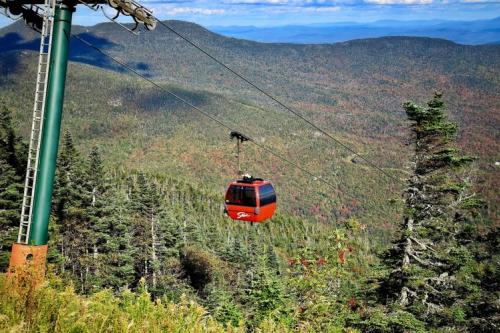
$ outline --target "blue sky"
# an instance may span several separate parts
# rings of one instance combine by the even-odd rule
[[[328,0],[175,0],[171,1],[155,0],[139,0],[142,4],[154,10],[155,15],[162,19],[174,19],[191,21],[207,26],[247,25],[262,26],[275,26],[295,24],[304,24],[327,23],[346,21],[367,22],[379,20],[430,20],[434,19],[457,20],[468,20],[485,19],[500,16],[500,0],[338,0],[334,1]],[[74,19],[76,24],[91,25],[105,20],[102,14],[93,12],[80,5]],[[0,26],[7,24],[8,20],[0,16]]]

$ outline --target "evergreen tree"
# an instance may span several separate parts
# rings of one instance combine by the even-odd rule
[[[230,247],[227,252],[228,252],[226,255],[227,259],[240,267],[246,267],[249,262],[249,257],[247,252],[242,241],[239,237],[235,237],[235,238],[231,243]]]
[[[480,289],[469,298],[471,306],[468,315],[467,321],[470,331],[481,332],[497,332],[500,325],[500,268],[498,263],[500,262],[500,234],[498,226],[492,226],[490,231],[485,234],[474,230],[472,241],[470,243],[478,263],[474,270],[474,276],[480,281]]]
[[[12,244],[16,239],[20,216],[24,184],[23,182],[25,173],[27,149],[21,138],[16,135],[12,122],[10,112],[4,105],[0,105],[0,270],[5,270],[8,264],[8,258]]]
[[[251,325],[258,326],[261,321],[267,318],[278,318],[289,311],[288,300],[283,282],[279,276],[277,276],[274,269],[268,267],[268,259],[266,255],[260,255],[254,260],[254,264],[247,271],[245,281],[243,300],[247,309],[251,309]]]
[[[456,125],[447,121],[444,112],[445,107],[441,94],[435,94],[434,98],[424,108],[409,102],[404,104],[404,108],[413,127],[415,161],[414,168],[406,194],[406,209],[402,231],[402,236],[384,258],[391,271],[388,277],[383,280],[380,291],[383,301],[387,301],[391,309],[401,318],[401,311],[408,313],[405,320],[396,325],[395,332],[407,329],[405,322],[426,322],[428,327],[455,330],[464,325],[466,306],[464,300],[477,282],[469,273],[474,260],[461,235],[465,227],[474,223],[474,211],[479,205],[473,194],[468,193],[469,184],[467,176],[467,167],[474,159],[465,155],[451,145],[458,129]]]
[[[78,154],[74,146],[72,137],[69,131],[64,132],[61,150],[58,159],[56,175],[54,184],[53,207],[54,212],[60,225],[64,221],[68,207],[67,204],[70,204],[74,196],[74,191],[72,179],[73,177],[78,158]]]
[[[211,314],[220,322],[224,324],[230,324],[234,327],[237,327],[243,320],[243,314],[240,307],[235,303],[234,296],[229,292],[222,287],[224,286],[213,283],[205,288],[205,290],[208,295],[205,303],[207,307],[211,310]]]
[[[91,214],[88,208],[91,206],[92,200],[91,186],[86,168],[74,145],[70,132],[66,131],[64,135],[62,149],[58,161],[58,169],[56,174],[54,202],[54,210],[61,235],[59,247],[61,255],[64,259],[62,270],[70,269],[71,274],[76,278],[81,292],[88,292],[91,287],[91,268],[93,264],[93,249],[92,242],[94,234],[91,227]]]
[[[136,254],[140,249],[135,246],[132,233],[133,227],[133,219],[131,215],[131,211],[127,202],[127,193],[126,189],[116,187],[107,190],[105,205],[102,209],[104,214],[100,219],[99,225],[102,230],[102,234],[105,243],[99,244],[98,270],[95,273],[96,279],[101,287],[106,288],[112,288],[116,290],[130,287],[134,284],[135,280],[134,258]]]
[[[280,275],[280,266],[278,257],[272,245],[271,245],[267,247],[267,263],[268,267],[278,275]]]
[[[86,175],[88,182],[88,188],[85,189],[91,194],[90,204],[86,208],[88,213],[90,228],[92,248],[92,268],[93,278],[92,285],[100,285],[99,277],[99,270],[102,269],[102,261],[99,255],[103,252],[103,248],[107,238],[108,226],[104,218],[106,212],[105,207],[111,204],[108,196],[109,182],[105,173],[99,151],[97,147],[93,147],[90,153]]]
[[[136,260],[136,271],[138,280],[144,276],[149,287],[154,292],[158,286],[159,275],[161,275],[160,254],[164,252],[163,243],[159,236],[160,232],[159,221],[161,215],[160,194],[156,182],[148,180],[142,172],[137,176],[137,182],[134,187],[132,194],[132,205],[133,209],[136,213],[134,225],[134,242],[138,248]]]

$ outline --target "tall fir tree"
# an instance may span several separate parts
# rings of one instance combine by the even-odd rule
[[[137,178],[137,182],[133,188],[131,201],[134,212],[135,210],[134,236],[136,246],[141,250],[137,252],[136,265],[137,278],[145,278],[147,285],[153,293],[158,287],[158,281],[161,274],[160,255],[163,250],[163,246],[164,242],[159,238],[161,232],[159,220],[162,214],[160,200],[160,194],[158,186],[155,180],[150,180],[141,172]]]
[[[479,203],[474,194],[469,193],[468,167],[474,159],[464,155],[452,144],[458,129],[456,125],[446,120],[445,107],[441,94],[437,93],[425,108],[409,102],[403,105],[408,117],[412,124],[414,156],[413,174],[409,180],[406,195],[406,208],[401,238],[396,241],[392,249],[386,253],[384,260],[390,269],[390,273],[382,282],[380,293],[383,301],[387,302],[396,317],[407,319],[395,321],[393,331],[406,331],[410,322],[418,326],[418,321],[424,322],[428,329],[460,330],[465,324],[464,320],[467,306],[464,301],[475,288],[477,281],[469,274],[475,260],[461,235],[468,225],[473,225]]]
[[[100,287],[117,290],[131,287],[135,282],[134,258],[141,249],[135,246],[133,235],[133,223],[132,212],[128,203],[127,194],[127,189],[118,186],[114,186],[106,191],[106,204],[103,208],[103,215],[100,219],[99,226],[103,228],[104,238],[104,243],[100,244],[98,258],[98,269],[95,273],[96,278]]]
[[[8,264],[8,258],[12,244],[16,239],[20,216],[24,184],[23,183],[26,166],[27,147],[19,136],[15,132],[10,112],[5,105],[0,105],[0,271],[5,270]]]
[[[103,269],[104,261],[102,256],[106,254],[104,250],[107,239],[107,235],[109,232],[109,226],[105,218],[106,212],[106,206],[111,205],[110,196],[108,196],[109,186],[109,180],[105,173],[102,160],[99,151],[97,147],[93,147],[89,155],[86,170],[86,175],[87,185],[84,190],[90,195],[90,202],[86,202],[86,207],[83,208],[87,210],[87,216],[89,220],[89,232],[91,247],[92,265],[88,283],[93,286],[100,286],[102,283],[100,271]]]
[[[56,175],[54,185],[54,189],[53,210],[59,223],[62,223],[66,216],[68,206],[75,196],[72,179],[75,172],[76,165],[78,162],[79,156],[74,145],[72,136],[69,131],[64,131],[62,146],[58,158]]]
[[[71,273],[76,279],[79,289],[83,292],[88,292],[91,287],[91,271],[93,263],[93,232],[91,226],[91,212],[89,211],[92,201],[91,185],[89,180],[84,161],[77,152],[70,131],[64,133],[62,148],[58,161],[54,194],[54,210],[60,236],[59,250],[63,259],[62,270],[69,269]]]

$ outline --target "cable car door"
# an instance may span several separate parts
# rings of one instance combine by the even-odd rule
[[[228,214],[232,219],[236,220],[254,222],[257,220],[257,216],[256,212],[258,212],[257,203],[257,199],[256,187],[252,185],[248,185],[232,184],[228,189],[226,194],[225,203]]]

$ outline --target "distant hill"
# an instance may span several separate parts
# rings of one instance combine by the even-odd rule
[[[368,23],[343,22],[339,23],[301,26],[297,25],[274,27],[237,26],[221,27],[215,26],[208,29],[226,36],[262,42],[296,43],[305,44],[332,43],[358,39],[391,36],[407,36],[440,38],[449,40],[461,44],[474,45],[498,43],[500,36],[500,17],[489,20],[467,21],[446,21],[442,20],[424,21],[380,21]]]
[[[407,37],[389,37],[359,40],[326,45],[266,44],[221,36],[192,23],[167,21],[176,29],[326,129],[336,137],[401,178],[410,162],[405,143],[409,134],[401,103],[409,99],[421,103],[427,101],[435,90],[443,91],[453,120],[461,125],[460,145],[480,158],[481,189],[490,199],[498,202],[498,169],[493,164],[500,159],[500,145],[497,139],[500,122],[500,45],[467,46],[440,39]],[[161,27],[153,32],[135,36],[110,23],[88,27],[74,27],[73,32],[129,64],[158,82],[178,90],[195,104],[207,110],[238,129],[273,147],[286,157],[318,173],[340,187],[337,193],[320,185],[284,163],[248,147],[246,167],[276,182],[286,198],[282,202],[296,212],[326,217],[337,214],[344,203],[347,211],[360,211],[368,215],[373,214],[369,207],[385,207],[380,192],[389,192],[389,185],[384,177],[225,71],[181,40]],[[123,166],[179,173],[191,180],[202,181],[220,191],[233,174],[232,147],[225,130],[141,82],[121,74],[120,67],[73,39],[71,57],[74,63],[70,68],[65,124],[76,132],[76,137],[83,144],[99,142],[106,146],[109,158]],[[36,36],[20,22],[0,30],[0,97],[16,107],[18,118],[28,134],[34,74],[35,56],[31,51],[38,49]],[[353,193],[359,201],[353,200],[340,191]],[[335,208],[326,203],[335,200]]]

